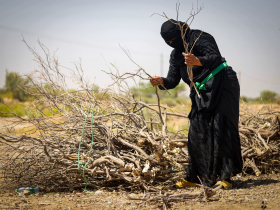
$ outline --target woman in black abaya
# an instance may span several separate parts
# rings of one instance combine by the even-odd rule
[[[171,22],[177,22],[173,20],[168,20],[161,26],[161,35],[167,44],[173,48],[170,57],[170,65],[168,74],[166,78],[155,76],[150,80],[153,86],[159,85],[160,90],[163,86],[167,89],[175,88],[179,83],[181,79],[190,86],[190,81],[187,72],[187,65],[193,65],[193,81],[199,85],[212,71],[222,66],[222,69],[215,76],[205,83],[204,87],[200,91],[200,99],[193,87],[190,94],[192,103],[192,107],[189,115],[190,123],[188,138],[189,164],[187,170],[186,178],[176,184],[179,187],[194,186],[201,181],[205,186],[217,186],[222,185],[224,189],[232,186],[230,178],[238,173],[242,172],[242,162],[240,140],[238,131],[239,109],[239,96],[240,92],[239,85],[236,75],[232,68],[226,65],[225,60],[221,55],[215,40],[210,34],[196,30],[187,29],[185,39],[190,49],[196,41],[191,54],[185,54],[179,26]]]

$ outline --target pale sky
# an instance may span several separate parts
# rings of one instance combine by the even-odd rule
[[[132,72],[137,69],[126,56],[119,46],[119,44],[126,47],[130,52],[133,59],[152,75],[164,76],[168,73],[169,61],[169,56],[172,49],[163,40],[160,35],[161,24],[167,20],[162,17],[155,15],[150,18],[151,14],[164,12],[171,18],[176,19],[176,0],[63,0],[0,0],[0,87],[3,87],[5,79],[5,69],[22,74],[28,74],[37,68],[32,54],[22,41],[22,34],[30,46],[36,49],[41,53],[37,42],[38,38],[52,52],[57,51],[57,56],[60,64],[74,69],[73,63],[81,59],[85,75],[98,85],[104,87],[111,83],[111,78],[100,70],[107,70],[110,62],[116,65],[121,72]],[[280,50],[280,0],[199,0],[198,5],[204,4],[204,9],[196,16],[191,26],[192,29],[200,29],[213,35],[219,47],[222,56],[226,58],[227,62],[237,73],[241,70],[241,95],[252,97],[258,97],[261,90],[271,90],[280,94],[279,70]],[[195,8],[198,1],[181,0],[179,19],[184,22],[189,16],[193,3]],[[160,54],[164,54],[164,75],[160,75]]]

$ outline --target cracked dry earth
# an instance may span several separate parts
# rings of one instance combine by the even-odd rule
[[[140,191],[138,192],[116,191],[109,188],[96,190],[93,194],[74,191],[73,193],[67,192],[62,192],[46,194],[42,192],[30,195],[23,195],[10,191],[0,191],[0,209],[100,209],[104,210],[119,209],[162,209],[162,203],[156,202],[145,203],[140,201],[130,200],[127,197],[128,194],[134,196],[140,197],[144,193]],[[221,190],[207,201],[199,200],[194,200],[182,202],[170,202],[167,209],[176,209],[180,210],[191,209],[214,209],[233,209],[237,210],[250,209],[280,209],[280,174],[275,174],[273,175],[262,175],[259,177],[254,176],[236,177],[233,184],[233,189],[229,190]],[[201,190],[197,188],[191,189],[178,189],[172,188],[167,192],[172,193],[180,193]]]

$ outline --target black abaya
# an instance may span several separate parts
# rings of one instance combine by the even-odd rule
[[[206,90],[200,92],[201,98],[198,97],[194,89],[190,92],[190,97],[192,101],[192,108],[189,115],[190,125],[188,139],[189,163],[187,170],[186,180],[191,182],[200,183],[198,176],[206,186],[212,186],[218,180],[228,180],[233,176],[242,171],[242,163],[240,141],[238,130],[239,108],[239,96],[240,92],[239,85],[236,74],[231,67],[226,67],[205,84]],[[192,54],[198,58],[203,66],[193,66],[193,82],[200,82],[225,60],[221,55],[215,40],[210,34],[196,30],[187,29],[186,40],[190,49],[197,38],[199,37],[193,48]],[[162,78],[164,83],[165,88],[170,89],[175,88],[179,83],[181,79],[189,85],[191,84],[187,73],[187,67],[184,63],[182,41],[180,37],[180,32],[179,27],[168,21],[163,24],[161,34],[165,41],[169,41],[172,37],[176,37],[173,43],[168,43],[171,47],[175,48],[172,52],[170,58],[170,65],[168,74],[166,78]]]

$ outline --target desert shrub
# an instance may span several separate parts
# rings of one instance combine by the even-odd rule
[[[280,105],[280,96],[278,96],[276,102],[276,103]]]
[[[13,96],[11,92],[9,92],[3,88],[1,89],[0,90],[0,97],[2,100],[1,99],[2,103],[4,98],[13,99]]]
[[[240,100],[242,100],[246,103],[250,102],[249,101],[248,97],[246,96],[242,96],[241,95]]]
[[[12,92],[6,92],[2,94],[1,93],[1,97],[4,99],[4,98],[13,99],[13,96]]]
[[[278,95],[276,92],[268,90],[263,90],[260,94],[259,100],[260,102],[269,103],[275,103],[277,99]]]
[[[30,79],[21,77],[18,73],[14,72],[10,72],[6,69],[5,83],[4,90],[7,93],[11,93],[13,99],[17,99],[20,101],[26,101],[30,96],[21,88],[23,88],[28,85]]]

